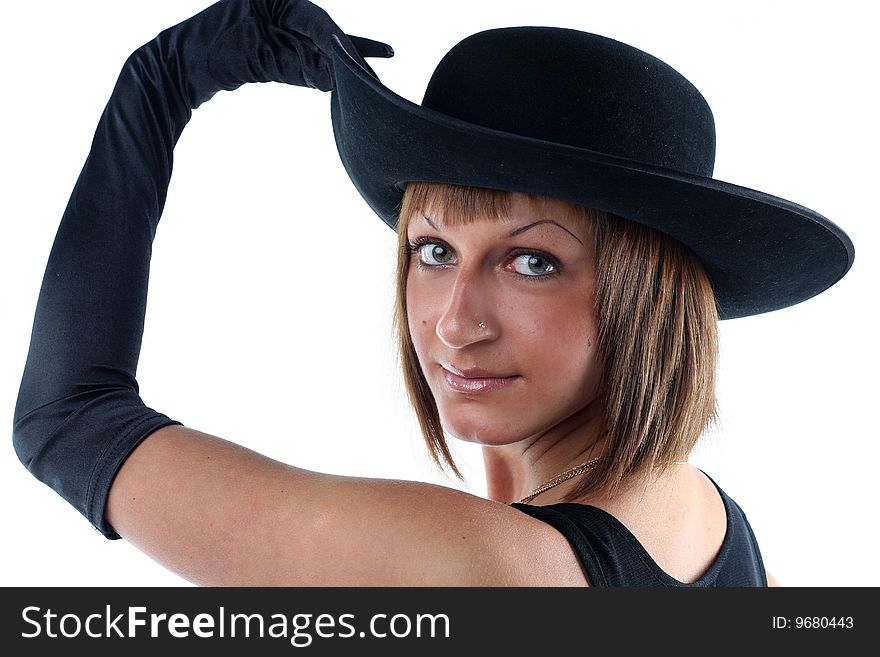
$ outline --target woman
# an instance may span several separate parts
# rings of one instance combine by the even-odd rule
[[[176,572],[198,583],[583,585],[593,583],[568,536],[508,503],[532,497],[544,507],[572,495],[624,523],[673,582],[700,582],[724,546],[727,511],[736,512],[702,474],[680,463],[688,452],[660,451],[660,474],[644,471],[655,464],[642,453],[628,460],[597,460],[593,479],[572,477],[538,492],[542,486],[601,451],[599,399],[608,375],[595,363],[611,357],[598,320],[588,317],[604,251],[589,259],[604,219],[577,217],[584,200],[567,193],[505,196],[489,202],[502,221],[454,222],[455,204],[436,203],[429,188],[402,217],[414,231],[406,282],[407,327],[427,385],[443,421],[461,437],[485,443],[491,501],[425,484],[332,477],[288,467],[206,434],[182,427],[141,403],[135,380],[150,248],[170,175],[171,151],[192,110],[220,89],[232,89],[246,81],[275,80],[327,89],[347,75],[333,102],[341,155],[359,190],[383,218],[399,200],[386,183],[396,175],[395,162],[382,161],[379,134],[358,129],[364,116],[344,104],[373,99],[408,110],[372,82],[353,53],[383,54],[382,46],[348,38],[308,3],[251,16],[245,3],[221,2],[160,36],[130,59],[100,124],[92,152],[65,214],[44,284],[16,417],[16,447],[32,472],[55,487],[109,537],[121,535]],[[580,341],[587,352],[558,361],[565,375],[529,383],[543,355],[522,319],[484,310],[509,303],[510,295],[477,276],[488,271],[537,278],[576,276],[554,307],[571,333],[559,337],[567,350]],[[799,283],[758,301],[732,283],[721,307],[731,318],[801,301],[831,284],[849,267],[846,237],[826,223],[816,239],[834,239],[840,252],[833,275],[817,269],[812,288]],[[499,421],[523,406],[514,393],[523,387],[548,393],[534,413],[519,411],[514,431]],[[530,236],[526,249],[510,261],[497,257],[500,229]],[[491,355],[494,361],[441,362],[440,345],[448,352]],[[537,151],[532,158],[512,158],[526,173],[546,164]],[[565,239],[581,245],[572,259],[552,254]],[[615,196],[623,177],[607,179],[602,194]],[[616,481],[609,499],[589,486]],[[779,214],[793,220],[791,208],[772,200]],[[436,437],[429,407],[419,414]],[[473,150],[474,157],[497,162],[497,154]],[[432,299],[445,299],[446,311],[438,317]],[[243,50],[257,38],[263,53]],[[454,392],[447,401],[439,393],[444,383]],[[761,564],[757,547],[752,545],[752,565]],[[481,182],[479,169],[468,182]]]

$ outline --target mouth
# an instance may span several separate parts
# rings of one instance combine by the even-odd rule
[[[521,376],[517,375],[495,373],[479,368],[459,369],[447,363],[441,366],[445,382],[454,391],[469,394],[487,393],[504,388],[514,383]]]

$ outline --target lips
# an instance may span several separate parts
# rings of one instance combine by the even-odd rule
[[[445,364],[440,366],[447,385],[454,391],[469,394],[487,393],[507,387],[519,379],[519,375],[504,374],[493,372],[480,368],[459,369],[449,364]]]

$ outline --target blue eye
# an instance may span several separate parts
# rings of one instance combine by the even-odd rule
[[[515,257],[512,263],[514,270],[518,273],[528,276],[541,276],[556,272],[556,266],[548,259],[535,254],[524,254]]]
[[[425,243],[418,247],[419,257],[424,264],[431,265],[439,265],[448,264],[452,258],[452,253],[450,249],[440,244],[434,243]]]

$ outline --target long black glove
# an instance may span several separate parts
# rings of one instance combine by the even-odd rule
[[[107,538],[120,538],[103,516],[113,478],[128,455],[152,431],[176,421],[144,405],[135,376],[142,340],[152,245],[172,172],[173,150],[194,109],[221,90],[232,90],[248,82],[275,81],[327,90],[333,89],[331,40],[335,35],[352,55],[389,57],[394,53],[387,44],[345,35],[321,8],[301,0],[224,0],[160,34],[128,57],[99,122],[90,151],[63,216],[48,261],[36,309],[30,345],[14,415],[13,440],[18,457],[36,477],[53,488],[84,515]]]

